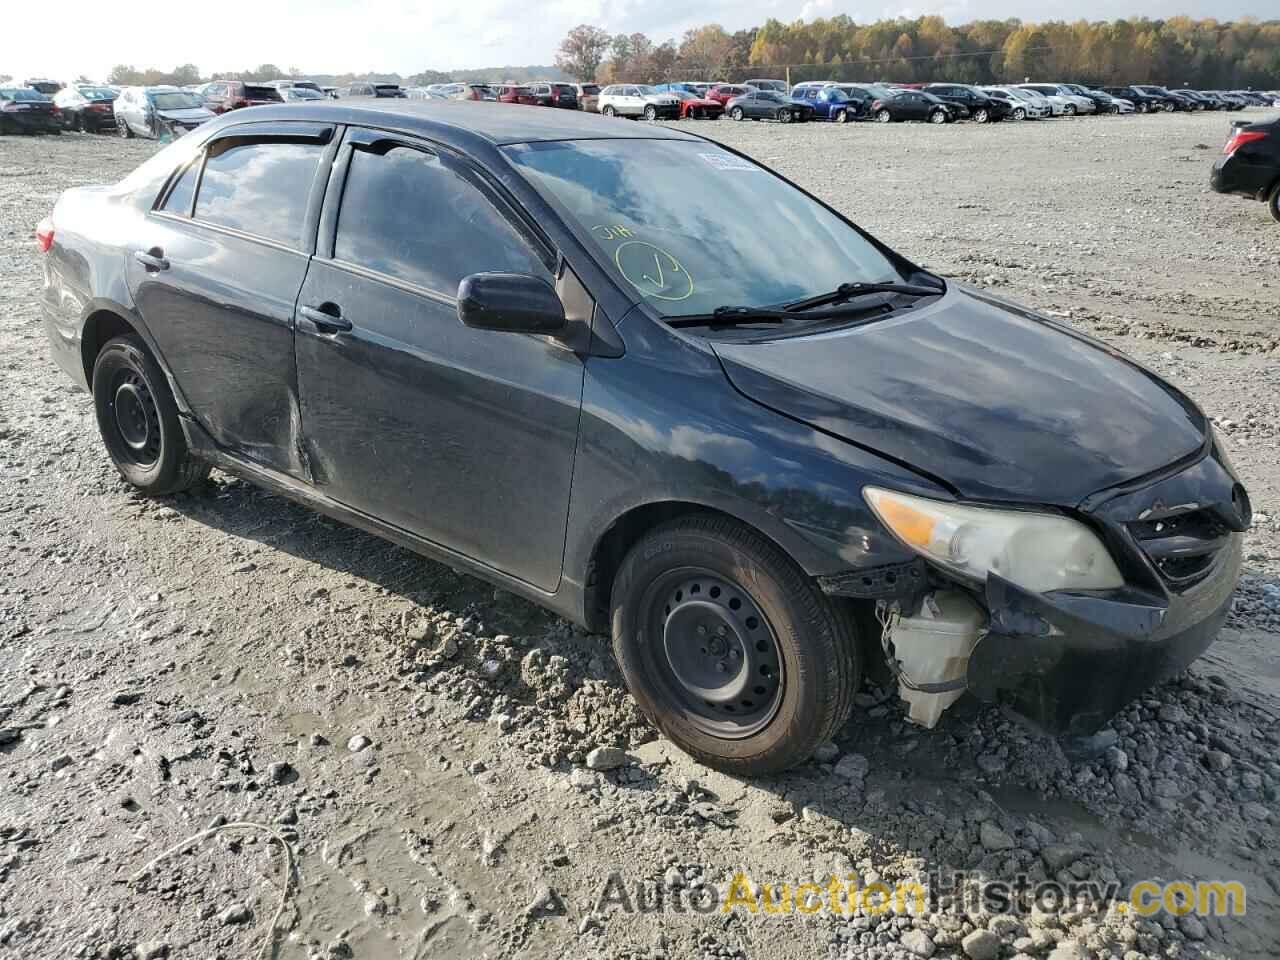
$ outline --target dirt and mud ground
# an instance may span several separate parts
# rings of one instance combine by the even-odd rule
[[[1054,957],[1272,957],[1280,950],[1280,231],[1259,205],[1211,194],[1206,176],[1228,120],[1204,115],[1090,119],[977,127],[697,125],[792,176],[892,244],[942,273],[992,287],[1109,339],[1186,388],[1217,421],[1258,511],[1237,606],[1217,645],[1183,678],[1150,693],[1090,743],[1052,741],[1001,712],[962,701],[933,732],[909,728],[888,691],[865,688],[851,720],[820,760],[776,779],[741,782],[698,767],[655,736],[623,690],[606,643],[488,586],[219,474],[198,492],[154,502],[133,495],[106,462],[89,403],[49,362],[35,304],[40,262],[31,230],[67,186],[117,179],[156,148],[106,137],[0,138],[0,955],[27,958],[254,958],[286,892],[273,949],[288,958],[531,957]],[[919,878],[941,893],[962,870],[976,883],[1026,876],[1129,885],[1139,880],[1240,880],[1248,886],[1245,918],[1137,917],[1110,899],[1005,916],[956,896],[918,915],[829,910],[828,876],[868,884]],[[824,908],[813,914],[721,911],[737,870],[757,884],[819,882]],[[129,882],[149,860],[203,829],[246,820],[259,828],[220,832]],[[284,891],[283,843],[296,859],[296,880]]]

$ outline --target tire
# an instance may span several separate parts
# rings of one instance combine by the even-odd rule
[[[644,118],[649,121],[654,121],[657,117],[656,107],[652,105],[647,105],[644,109]]]
[[[1280,182],[1277,182],[1272,189],[1267,203],[1269,211],[1274,220],[1280,223]]]
[[[117,132],[120,137],[126,139],[132,139],[135,135],[127,122],[122,118],[116,118]]]
[[[991,119],[989,112],[986,108],[980,108],[974,112],[971,119],[980,124],[988,123]]]
[[[791,122],[793,118],[790,110],[785,109],[778,111],[777,118],[780,123],[786,124]]]
[[[613,118],[616,114],[615,108],[611,105],[607,105],[601,109],[601,113],[605,116]]]
[[[745,113],[741,107],[736,107],[731,109],[730,116],[734,121],[742,121],[745,117]]]
[[[1135,105],[1135,109],[1137,113],[1144,114],[1148,113],[1148,104],[1141,102]]]
[[[76,112],[74,116],[68,123],[69,128],[74,132],[84,132],[85,128],[83,117],[80,112]]]
[[[1024,108],[1018,107],[1012,111],[1012,118],[1020,121],[1026,119],[1026,112]]]
[[[934,110],[929,115],[928,119],[930,123],[937,124],[941,124],[947,122],[947,115],[945,111],[941,110]]]
[[[837,111],[833,119],[837,124],[846,124],[849,120],[848,111],[843,109]]]
[[[875,113],[875,120],[880,123],[889,123],[892,119],[892,115],[888,109],[883,108]]]
[[[190,455],[178,418],[178,411],[166,378],[141,339],[134,333],[108,340],[95,360],[92,379],[92,391],[99,430],[112,462],[125,480],[145,493],[156,496],[182,491],[204,480],[210,472],[210,464]]]
[[[1077,112],[1077,109],[1075,105],[1069,103],[1064,106],[1063,111],[1065,116],[1075,116]]]
[[[835,605],[773,542],[727,518],[695,515],[672,521],[647,534],[629,551],[614,581],[612,596],[613,647],[619,666],[640,708],[677,746],[705,764],[740,776],[777,773],[808,759],[817,746],[832,737],[846,719],[861,676],[855,632],[847,607]],[[700,690],[692,693],[676,672],[677,666]]]

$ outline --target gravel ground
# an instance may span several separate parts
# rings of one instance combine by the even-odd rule
[[[39,262],[31,230],[67,186],[117,179],[156,147],[89,135],[0,139],[0,825],[0,953],[31,958],[255,957],[283,901],[273,946],[279,957],[863,957],[1275,957],[1280,949],[1280,453],[1280,232],[1260,206],[1210,194],[1206,175],[1228,120],[1202,114],[952,127],[705,124],[694,126],[773,165],[929,267],[1003,292],[1105,337],[1186,388],[1217,421],[1258,511],[1236,606],[1219,642],[1185,676],[1150,693],[1089,742],[1050,740],[1007,714],[962,700],[933,732],[909,727],[890,692],[867,686],[848,725],[816,761],[779,779],[740,781],[697,766],[654,734],[624,691],[605,642],[488,586],[219,474],[193,493],[153,502],[134,496],[106,463],[87,396],[74,392],[48,358],[35,306]],[[760,884],[922,879],[933,897],[919,914],[830,911],[780,916],[721,909],[737,870]],[[1144,878],[1243,880],[1249,911],[1245,918],[1137,917],[1118,906],[1115,891]],[[965,894],[1019,876],[1116,884],[1068,905],[1007,915]],[[248,821],[258,827],[220,831],[144,871],[148,861],[202,830]],[[660,896],[664,911],[626,915],[620,901],[652,906]]]

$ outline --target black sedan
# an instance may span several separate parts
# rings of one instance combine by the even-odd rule
[[[31,88],[0,87],[0,133],[48,133],[61,134],[63,127],[61,112],[50,96]]]
[[[979,123],[986,123],[1002,120],[1010,116],[1013,108],[1007,101],[992,97],[973,87],[962,84],[930,84],[925,87],[924,91],[957,108],[961,112],[961,116]]]
[[[961,109],[926,91],[903,88],[890,88],[885,96],[873,101],[870,108],[870,116],[878,122],[885,123],[899,121],[925,121],[937,124],[953,122],[961,116]]]
[[[67,189],[37,231],[44,273],[40,299],[53,358],[91,397],[107,457],[126,481],[151,496],[198,488],[213,466],[487,580],[612,638],[612,651],[637,702],[670,739],[703,761],[740,774],[761,774],[799,763],[843,726],[870,659],[885,657],[918,717],[935,719],[961,689],[1020,708],[1051,728],[1090,732],[1151,684],[1182,668],[1210,645],[1232,602],[1250,503],[1201,410],[1176,388],[1109,346],[1023,307],[926,271],[763,165],[685,130],[622,123],[577,111],[371,98],[332,105],[296,103],[232,113],[203,125],[154,155],[119,184]]]
[[[1280,221],[1280,118],[1256,123],[1235,122],[1221,155],[1214,165],[1211,175],[1211,186],[1216,192],[1240,195],[1267,202],[1271,214],[1275,220]]]
[[[116,127],[113,104],[118,94],[109,87],[86,84],[74,84],[63,88],[53,98],[56,105],[61,109],[64,124],[67,129],[92,132],[115,131]]]
[[[732,120],[775,120],[782,123],[807,121],[813,119],[815,111],[811,105],[799,103],[780,93],[770,90],[752,90],[746,94],[729,100],[726,104],[726,113]]]

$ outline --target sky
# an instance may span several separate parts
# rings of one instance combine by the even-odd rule
[[[587,22],[613,32],[644,32],[657,42],[679,38],[689,28],[716,21],[731,31],[757,25],[771,16],[787,22],[846,13],[859,23],[900,16],[942,15],[952,25],[976,19],[1018,17],[1031,21],[1051,18],[1053,6],[1026,0],[910,0],[906,3],[850,3],[839,0],[438,0],[281,0],[231,5],[159,4],[149,18],[144,4],[103,5],[97,0],[61,0],[54,15],[40,3],[14,3],[0,19],[0,74],[68,80],[82,74],[99,81],[118,63],[167,69],[190,61],[203,71],[246,70],[265,62],[298,67],[303,74],[384,71],[408,75],[426,69],[440,70],[552,63],[559,41],[572,26]],[[1227,20],[1250,14],[1261,19],[1277,16],[1276,0],[1077,0],[1061,17],[1095,20],[1137,16],[1166,18],[1178,14]]]

